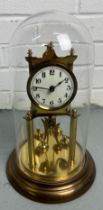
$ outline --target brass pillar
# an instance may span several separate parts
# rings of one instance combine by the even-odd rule
[[[28,150],[29,162],[29,166],[31,170],[33,170],[35,166],[35,161],[34,146],[34,142],[33,127],[33,121],[31,112],[28,112],[26,118],[27,130],[27,134],[28,146]]]
[[[70,144],[69,149],[70,147],[69,152],[69,163],[71,167],[74,163],[75,161],[75,156],[76,142],[77,128],[77,119],[78,117],[77,112],[74,108],[71,112],[70,128]]]

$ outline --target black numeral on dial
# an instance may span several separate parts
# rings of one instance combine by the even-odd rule
[[[59,77],[62,77],[62,72],[60,70],[59,75]]]
[[[66,77],[65,79],[65,83],[68,83],[69,80],[70,79]]]
[[[50,75],[55,75],[55,70],[51,69],[49,72]]]
[[[50,101],[50,105],[54,105],[54,101],[52,101],[54,100]]]
[[[62,103],[62,99],[60,98],[58,98],[58,103]]]
[[[67,90],[71,90],[72,88],[69,84],[67,87]]]
[[[43,103],[44,105],[45,103],[45,99],[42,99]]]
[[[40,84],[41,83],[41,79],[39,78],[36,79],[36,84]]]
[[[40,98],[40,95],[38,94],[36,94],[36,98]]]
[[[68,93],[65,93],[65,97],[67,98],[68,97]]]
[[[37,91],[37,87],[33,86],[32,85],[32,90],[35,91]]]
[[[45,78],[46,76],[46,72],[42,72],[42,78]]]

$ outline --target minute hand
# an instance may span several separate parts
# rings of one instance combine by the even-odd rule
[[[66,80],[64,79],[58,83],[55,87],[55,88],[60,85]]]

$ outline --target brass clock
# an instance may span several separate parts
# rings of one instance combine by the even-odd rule
[[[52,42],[51,42],[46,45],[46,49],[41,57],[34,57],[30,48],[26,59],[29,65],[29,76],[27,80],[27,97],[29,97],[30,104],[30,109],[23,118],[25,121],[25,138],[20,146],[18,150],[18,161],[17,161],[15,152],[13,152],[8,162],[8,176],[11,183],[19,192],[33,200],[50,203],[57,203],[71,200],[79,196],[87,190],[94,180],[95,172],[95,168],[94,163],[88,151],[86,151],[85,158],[83,158],[83,150],[78,140],[77,133],[79,112],[73,107],[72,102],[75,98],[78,90],[78,83],[75,75],[73,71],[73,65],[78,56],[75,54],[73,49],[71,49],[66,56],[62,57],[56,54],[56,50]]]

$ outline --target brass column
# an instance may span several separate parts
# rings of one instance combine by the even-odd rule
[[[35,166],[35,160],[34,147],[34,143],[33,128],[33,123],[32,116],[31,112],[28,112],[26,118],[27,129],[27,133],[28,147],[29,162],[29,166],[31,170],[33,170]]]
[[[69,154],[69,163],[71,167],[74,163],[75,161],[75,156],[76,142],[77,128],[77,116],[78,118],[77,112],[74,108],[71,112],[70,128],[70,139]]]

